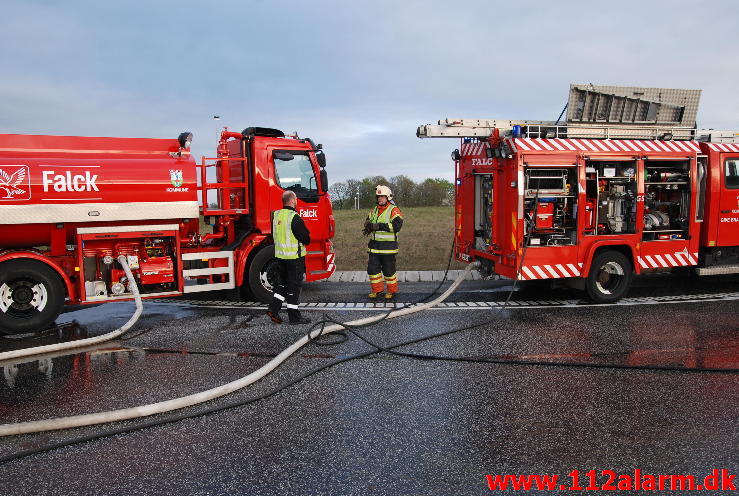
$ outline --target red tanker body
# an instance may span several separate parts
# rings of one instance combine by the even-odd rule
[[[456,168],[455,252],[459,261],[480,261],[483,271],[513,279],[558,281],[583,289],[597,302],[615,302],[628,292],[633,274],[692,268],[700,275],[739,273],[739,133],[696,129],[693,120],[697,107],[697,91],[608,87],[602,91],[592,85],[583,89],[573,84],[569,106],[576,110],[564,125],[558,122],[449,119],[419,128],[418,137],[461,137],[461,147],[453,152]],[[644,95],[659,95],[659,102],[649,101]]]
[[[271,213],[281,207],[281,193],[290,188],[298,197],[298,210],[312,234],[306,261],[306,280],[313,281],[328,277],[335,269],[332,243],[334,225],[325,170],[325,159],[320,145],[267,128],[248,128],[242,133],[223,131],[215,158],[196,163],[188,151],[192,135],[184,132],[177,140],[157,139],[0,135],[0,332],[18,332],[41,329],[56,318],[63,303],[76,304],[131,299],[128,282],[116,257],[125,256],[144,298],[172,296],[201,291],[241,288],[242,295],[268,301],[275,276],[274,249],[271,236]],[[212,232],[200,233],[201,218],[212,227]]]

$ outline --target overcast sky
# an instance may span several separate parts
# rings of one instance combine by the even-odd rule
[[[565,104],[570,82],[703,89],[698,119],[700,126],[739,129],[737,78],[739,74],[739,1],[647,1],[522,2],[472,1],[247,1],[49,2],[0,0],[0,133],[12,133],[173,138],[186,129],[195,133],[194,154],[213,156],[217,125],[239,131],[248,126],[274,127],[324,143],[330,180],[379,175],[407,174],[415,179],[454,176],[448,153],[458,144],[452,139],[422,140],[415,138],[416,126],[449,117],[555,120]]]

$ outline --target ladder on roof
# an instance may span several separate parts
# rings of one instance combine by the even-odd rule
[[[634,124],[581,124],[571,123],[563,124],[552,121],[485,119],[454,119],[446,118],[435,124],[428,124],[419,126],[416,133],[418,138],[472,138],[485,139],[492,135],[494,129],[498,129],[502,137],[553,138],[618,139],[667,140],[690,140],[710,142],[739,143],[739,131],[724,131],[681,126]]]

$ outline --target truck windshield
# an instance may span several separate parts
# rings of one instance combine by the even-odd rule
[[[310,159],[307,154],[297,154],[292,151],[294,158],[291,160],[282,160],[276,157],[274,158],[276,180],[281,188],[294,191],[297,197],[303,199],[316,198],[318,195],[317,183]]]

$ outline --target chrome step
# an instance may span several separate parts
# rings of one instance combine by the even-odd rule
[[[702,268],[696,268],[698,275],[717,275],[739,273],[739,264],[734,264],[730,265],[720,265]]]

